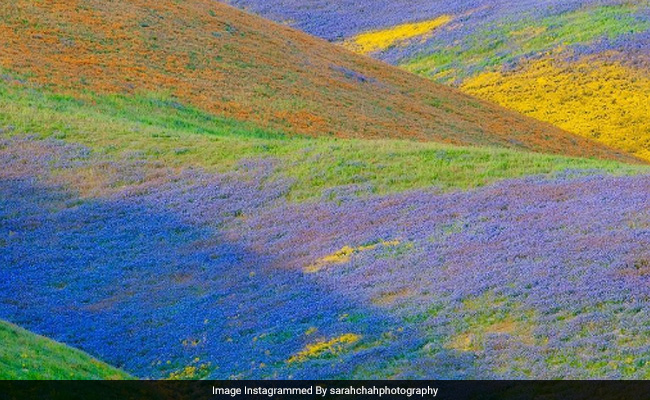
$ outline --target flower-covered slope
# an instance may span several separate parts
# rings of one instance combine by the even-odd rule
[[[376,61],[355,54],[295,30],[240,11],[213,0],[194,0],[182,2],[144,0],[140,1],[57,1],[37,2],[21,0],[0,4],[0,67],[56,90],[68,93],[118,93],[167,92],[181,102],[211,113],[249,121],[290,134],[364,138],[406,138],[464,145],[490,145],[577,156],[625,159],[618,152],[553,127],[474,98]]]
[[[480,0],[458,2],[450,1],[323,1],[301,2],[290,0],[268,1],[248,0],[230,0],[233,4],[290,24],[318,36],[342,43],[353,50],[364,52],[370,48],[373,56],[439,82],[459,87],[466,92],[498,103],[580,135],[592,138],[650,161],[650,40],[650,2],[609,0],[484,1]],[[433,29],[409,30],[413,35],[403,35],[403,31],[415,24],[442,19],[446,22]],[[370,34],[380,46],[363,46]]]
[[[88,352],[139,377],[204,378],[464,377],[468,378],[649,377],[647,324],[650,233],[650,181],[647,175],[623,177],[570,173],[550,179],[531,177],[469,192],[443,195],[426,189],[397,195],[361,197],[341,195],[337,200],[290,205],[284,198],[289,182],[268,178],[272,163],[250,160],[229,173],[209,173],[198,170],[175,171],[144,160],[104,161],[90,150],[58,141],[14,138],[2,140],[2,171],[0,316]],[[73,188],[78,185],[95,187],[94,195],[84,195]]]
[[[0,96],[0,318],[84,351],[139,378],[648,378],[650,373],[648,338],[650,218],[650,171],[647,166],[610,160],[617,153],[556,130],[523,130],[529,120],[342,49],[209,1],[161,2],[141,1],[17,2],[2,4]],[[271,122],[275,106],[293,110],[309,97],[330,112],[327,122],[340,127],[364,127],[359,137],[386,136],[397,125],[418,137],[475,145],[461,147],[431,142],[328,138],[319,128],[299,137],[299,125]],[[437,23],[398,31],[403,37],[425,28],[438,32],[454,22]],[[524,148],[595,157],[582,158],[526,152]],[[230,102],[250,105],[249,113],[231,112]],[[260,81],[277,86],[256,88]]]
[[[418,143],[382,142],[360,143],[336,140],[279,138],[251,126],[207,116],[172,101],[96,96],[92,102],[43,92],[14,80],[1,86],[0,122],[0,317],[89,353],[137,377],[182,379],[215,378],[347,378],[648,377],[647,323],[650,192],[648,168],[594,160],[569,159],[499,150],[463,149]],[[382,159],[376,175],[364,174],[364,163]],[[420,168],[427,173],[415,179],[408,173]],[[304,163],[315,168],[298,173]]]

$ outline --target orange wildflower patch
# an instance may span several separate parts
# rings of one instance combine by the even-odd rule
[[[182,102],[216,114],[252,121],[264,127],[305,135],[332,135],[361,138],[407,138],[461,145],[487,145],[579,156],[634,160],[621,153],[524,116],[472,98],[450,89],[284,26],[267,21],[212,0],[191,0],[180,2],[161,2],[153,0],[117,0],[109,2],[98,0],[55,0],[45,1],[17,0],[0,4],[0,66],[56,91],[71,94],[164,91],[178,98]]]

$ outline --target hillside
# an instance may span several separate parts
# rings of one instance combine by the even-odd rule
[[[508,0],[455,2],[451,1],[403,0],[321,1],[317,5],[293,1],[230,0],[228,2],[343,45],[355,51],[369,55],[440,83],[458,88],[467,93],[486,99],[580,135],[650,160],[650,5],[649,1],[589,0],[522,2]]]
[[[608,161],[545,155],[498,148],[461,147],[406,141],[290,137],[246,122],[220,118],[162,96],[95,95],[85,99],[53,93],[15,78],[0,79],[0,267],[0,317],[79,348],[140,378],[364,378],[612,377],[620,364],[624,377],[648,377],[648,365],[629,362],[629,354],[643,354],[646,288],[648,205],[649,168]],[[574,332],[595,319],[596,339],[606,342],[606,352],[596,352]],[[626,330],[611,338],[612,327],[625,324]],[[607,310],[617,310],[605,321],[596,319]],[[522,350],[528,356],[526,364],[516,360]],[[578,282],[565,290],[558,282]],[[638,303],[620,303],[623,298],[636,298]]]
[[[0,379],[28,379],[32,380],[73,379],[129,379],[129,375],[103,363],[82,352],[38,335],[34,334],[7,322],[0,321],[0,341],[2,345],[0,349]]]
[[[164,1],[20,1],[0,5],[0,58],[3,68],[0,79],[0,318],[92,355],[138,379],[523,379],[650,378],[650,234],[650,166],[616,155],[605,148],[555,129],[536,137],[547,126],[328,43],[208,0]],[[24,373],[21,355],[28,354],[27,369],[57,376],[77,369],[81,355],[11,326],[0,325],[11,346],[0,349],[0,365],[11,373]],[[300,105],[324,118],[327,129],[300,125],[295,118],[273,119],[275,112],[297,110]],[[399,35],[444,24],[445,19],[403,30]],[[528,148],[545,151],[601,157],[583,157],[531,152]],[[513,138],[507,129],[529,128]],[[52,345],[54,352],[34,351]]]
[[[633,160],[605,147],[457,92],[311,37],[285,26],[272,23],[211,0],[197,0],[169,3],[149,0],[104,2],[100,0],[35,2],[21,0],[1,4],[0,9],[0,67],[58,92],[84,94],[162,92],[209,113],[255,122],[265,127],[303,135],[357,138],[396,138],[426,140],[462,145],[489,145],[576,156]]]

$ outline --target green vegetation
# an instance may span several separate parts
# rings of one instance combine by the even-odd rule
[[[274,173],[280,178],[287,177],[294,182],[288,196],[293,202],[319,198],[329,189],[342,186],[355,185],[351,194],[388,193],[431,187],[447,190],[476,188],[499,180],[541,174],[551,175],[568,170],[597,170],[603,173],[632,174],[649,171],[648,167],[594,159],[582,159],[495,148],[462,147],[402,140],[359,140],[286,136],[278,132],[262,129],[253,124],[211,115],[178,102],[170,96],[158,93],[148,93],[135,96],[86,94],[80,97],[50,93],[31,88],[24,84],[0,79],[0,130],[4,135],[31,134],[41,137],[51,137],[88,146],[99,155],[127,158],[134,153],[162,162],[169,167],[192,166],[221,171],[236,168],[239,161],[252,158],[266,158],[275,161]]]
[[[545,53],[559,47],[589,42],[605,36],[612,40],[624,34],[643,32],[650,28],[647,22],[635,17],[635,13],[642,5],[625,4],[621,5],[584,8],[576,11],[539,19],[529,17],[507,22],[499,21],[473,33],[464,39],[462,46],[457,45],[446,47],[439,46],[434,53],[409,60],[403,68],[415,73],[434,77],[438,82],[447,83],[460,81],[487,70],[492,70],[513,61],[522,56]]]
[[[7,322],[0,321],[0,371],[0,380],[29,379],[49,380],[58,379],[132,379],[129,375],[95,359],[89,355],[83,352],[34,334]]]

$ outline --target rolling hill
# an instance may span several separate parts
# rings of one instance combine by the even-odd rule
[[[129,379],[129,375],[105,364],[80,351],[71,348],[43,337],[36,335],[14,325],[0,321],[0,340],[2,344],[0,351],[0,379],[4,380],[11,379],[49,380],[56,379]]]
[[[0,29],[0,231],[0,318],[85,352],[137,378],[171,379],[504,378],[650,378],[649,318],[650,168],[631,157],[325,42],[212,1],[95,1],[3,2]],[[10,325],[6,331],[28,345],[20,351],[35,367],[49,365],[35,351],[40,341]],[[23,364],[12,345],[0,358],[6,376],[21,376]],[[290,115],[301,106],[324,119],[323,126]]]
[[[151,1],[59,1],[37,2],[22,0],[3,4],[0,9],[0,67],[61,93],[122,93],[165,92],[184,103],[211,113],[254,122],[264,127],[303,135],[357,138],[393,138],[427,140],[460,145],[488,145],[567,155],[632,160],[618,152],[493,105],[350,52],[294,30],[242,12],[223,4],[208,0],[175,3]]]
[[[221,172],[197,167],[195,147],[216,151],[225,145],[231,151],[253,139],[181,131],[169,136],[143,134],[146,128],[165,133],[166,124],[151,125],[126,119],[124,128],[114,133],[130,147],[139,134],[141,150],[124,153],[76,144],[72,127],[59,132],[59,139],[16,133],[4,135],[0,147],[0,316],[85,351],[140,378],[202,379],[281,378],[469,378],[648,377],[646,314],[650,179],[647,168],[515,153],[439,147],[414,149],[399,143],[385,143],[384,151],[430,173],[410,182],[407,169],[379,168],[379,175],[365,178],[355,172],[323,187],[318,180],[303,182],[290,173],[298,164],[292,158],[263,156],[279,139],[255,139],[256,157],[249,153]],[[307,153],[308,161],[330,156],[333,177],[349,168],[356,172],[363,157],[376,157],[375,146],[313,140],[287,144],[292,153]],[[500,181],[475,190],[445,193],[432,185],[441,180],[457,183],[464,162],[501,173]],[[82,133],[91,120],[106,130],[121,127],[97,117],[78,119]],[[514,180],[502,179],[518,164],[517,174],[534,174]],[[57,113],[43,112],[69,122],[60,103]],[[43,106],[33,102],[30,111]]]
[[[569,131],[650,160],[650,35],[650,1],[586,0],[522,2],[508,0],[459,2],[418,0],[380,1],[322,1],[306,3],[292,0],[269,1],[249,0],[232,0],[228,2],[290,25],[418,74],[555,125]]]

